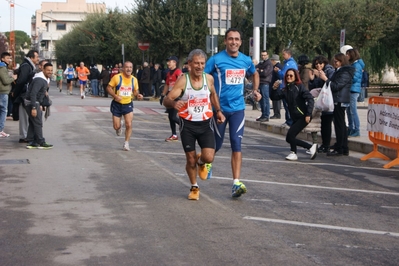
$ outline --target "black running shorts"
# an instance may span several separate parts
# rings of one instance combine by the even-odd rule
[[[180,118],[180,133],[182,145],[185,152],[195,151],[196,140],[201,148],[210,148],[215,149],[215,139],[213,125],[214,125],[213,120],[213,116],[211,119],[204,121],[191,121]]]

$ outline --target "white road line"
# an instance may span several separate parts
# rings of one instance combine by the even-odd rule
[[[395,172],[399,172],[399,169],[393,169],[395,168],[388,169],[372,167],[364,167],[349,165],[342,164],[322,163],[317,163],[309,161],[299,162],[298,161],[294,162],[286,160],[281,159],[277,160],[271,160],[255,158],[244,158],[241,160],[246,161],[254,161],[258,162],[275,163],[287,164],[296,165],[314,165],[327,166],[342,167],[358,169],[372,170],[391,171]],[[181,156],[185,156],[184,152],[180,153],[161,152],[157,151],[149,151],[139,150],[139,152],[148,153],[168,154],[172,155]],[[216,155],[217,157],[218,158],[231,160],[231,157],[227,156],[222,156]]]
[[[333,190],[340,191],[357,192],[361,193],[378,194],[391,195],[395,196],[399,196],[399,193],[395,192],[376,191],[372,190],[352,189],[348,188],[332,187],[319,186],[302,184],[289,183],[285,183],[268,181],[253,180],[245,179],[239,179],[242,181],[250,182],[255,183],[259,183],[275,185],[289,186],[298,187],[302,187],[320,189]],[[214,179],[231,180],[231,177],[222,177],[212,176],[212,179]]]
[[[301,226],[317,228],[336,230],[342,231],[346,231],[362,233],[363,233],[392,236],[399,237],[399,233],[382,231],[375,230],[371,230],[359,228],[344,227],[338,226],[319,224],[301,222],[286,220],[274,219],[258,217],[246,216],[243,219],[259,221],[275,223]]]
[[[381,206],[381,208],[394,209],[399,209],[399,207],[395,206]]]

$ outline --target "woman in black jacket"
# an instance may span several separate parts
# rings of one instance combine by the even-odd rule
[[[284,79],[286,86],[281,90],[277,90],[277,86],[273,86],[273,88],[271,96],[272,100],[276,100],[285,99],[287,102],[290,115],[294,123],[290,127],[287,133],[286,140],[291,146],[291,153],[285,158],[288,160],[294,161],[298,159],[297,154],[297,146],[300,146],[310,150],[311,159],[315,159],[317,152],[317,144],[310,144],[304,141],[297,139],[296,137],[307,125],[311,120],[311,115],[313,110],[314,102],[313,96],[310,93],[304,86],[301,81],[298,71],[294,69],[288,69],[285,74]]]
[[[336,71],[330,79],[323,73],[321,73],[320,78],[324,80],[328,85],[329,83],[333,96],[334,104],[333,119],[335,130],[336,138],[336,142],[333,147],[334,147],[334,151],[326,153],[329,156],[334,156],[349,155],[348,142],[348,134],[345,122],[345,112],[350,103],[350,89],[352,85],[353,77],[355,70],[350,64],[347,57],[344,54],[340,53],[335,55],[333,61]]]

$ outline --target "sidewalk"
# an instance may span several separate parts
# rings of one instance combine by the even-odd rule
[[[368,99],[365,99],[365,103],[358,103],[358,113],[360,121],[360,137],[354,137],[348,138],[348,145],[350,150],[366,154],[370,153],[373,149],[373,145],[368,136],[367,125]],[[285,112],[283,108],[281,110],[281,119],[271,119],[267,122],[257,122],[256,119],[261,115],[261,111],[253,110],[251,106],[247,105],[246,110],[246,119],[245,126],[248,127],[276,134],[286,135],[288,128],[280,126],[285,122]],[[397,151],[389,148],[380,146],[378,150],[393,160],[397,157]],[[298,137],[301,139],[306,140],[312,143],[312,138],[310,133],[301,132]],[[335,144],[335,133],[333,128],[332,133],[331,145]],[[321,136],[319,131],[318,134],[318,144],[321,145]],[[271,110],[270,116],[274,115],[272,110]]]

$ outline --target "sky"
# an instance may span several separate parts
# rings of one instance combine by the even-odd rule
[[[41,9],[41,2],[67,2],[67,0],[44,0],[46,1],[38,0],[14,0],[15,5],[14,10],[14,19],[15,17],[14,29],[24,31],[30,36],[31,23],[31,19],[32,15],[35,15],[36,10]],[[8,0],[0,0],[0,32],[5,32],[10,31],[10,5]],[[122,10],[125,10],[125,7],[131,7],[132,0],[86,0],[86,3],[105,3],[107,8],[113,9],[117,7]]]

